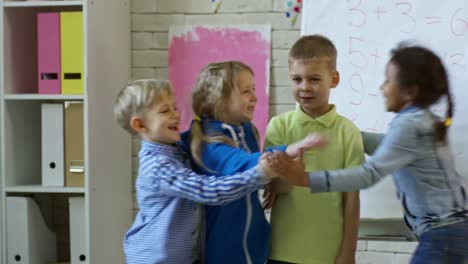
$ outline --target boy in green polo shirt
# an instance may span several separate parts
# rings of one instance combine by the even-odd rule
[[[351,167],[361,164],[364,160],[363,144],[359,129],[349,120],[337,114],[335,106],[329,103],[330,90],[339,84],[339,74],[336,68],[337,50],[330,40],[320,35],[302,36],[292,47],[289,53],[289,68],[293,95],[299,106],[296,110],[284,113],[271,119],[266,132],[265,147],[291,143],[303,138],[311,132],[318,132],[328,135],[329,143],[324,149],[312,150],[303,153],[307,171],[333,170]],[[269,263],[332,264],[354,264],[359,218],[359,193],[327,193],[311,195],[309,188],[295,187],[288,193],[278,193],[274,187],[268,193],[267,206],[273,205],[271,215],[272,235],[270,259]]]

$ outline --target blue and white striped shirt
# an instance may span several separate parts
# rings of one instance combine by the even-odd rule
[[[136,187],[139,210],[132,226],[125,236],[124,243],[124,251],[128,264],[187,263],[193,263],[193,237],[197,223],[197,203],[212,204],[223,204],[237,199],[261,187],[266,181],[262,171],[256,167],[241,173],[230,176],[217,177],[213,176],[200,175],[187,168],[186,156],[184,152],[175,146],[165,145],[142,141],[139,157],[139,170],[136,182]]]

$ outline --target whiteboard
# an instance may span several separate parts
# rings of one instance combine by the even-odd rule
[[[390,56],[389,51],[401,41],[405,41],[431,48],[442,58],[448,72],[455,105],[455,117],[450,132],[451,141],[456,159],[456,166],[460,174],[468,179],[468,64],[468,1],[458,0],[443,1],[429,0],[400,1],[396,0],[367,1],[357,0],[340,1],[318,0],[305,0],[303,6],[302,35],[321,34],[331,39],[338,50],[338,60],[337,67],[340,73],[340,84],[331,94],[331,103],[337,104],[337,112],[350,119],[362,130],[373,132],[385,132],[394,115],[386,112],[383,97],[379,87],[384,79],[385,65]],[[361,219],[386,219],[401,218],[403,214],[391,177],[387,178],[375,186],[361,192]],[[433,108],[434,113],[445,116],[445,104],[443,102]]]

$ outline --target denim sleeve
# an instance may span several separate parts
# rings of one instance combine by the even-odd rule
[[[362,165],[348,169],[332,171],[311,172],[309,175],[310,186],[311,192],[346,192],[355,191],[369,187],[373,185],[389,174],[407,165],[413,161],[417,154],[416,145],[417,147],[417,124],[408,118],[402,117],[396,117],[393,122],[387,133],[373,155]]]
[[[372,155],[376,150],[378,146],[381,142],[384,136],[384,134],[378,133],[373,133],[361,131],[362,139],[363,137],[364,148],[364,152],[368,155]]]
[[[360,165],[364,162],[364,151],[363,140],[360,132],[358,128],[352,129],[354,130],[349,129],[349,131],[344,136],[344,140],[345,145],[343,146],[344,150],[344,165],[343,169],[350,168]]]

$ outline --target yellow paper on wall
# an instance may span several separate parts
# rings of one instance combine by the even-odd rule
[[[82,12],[61,12],[60,14],[61,64],[61,70],[62,74],[61,79],[61,90],[62,94],[83,94],[84,90],[83,73],[83,21]]]

